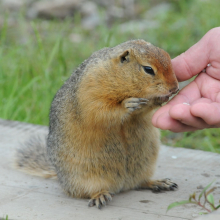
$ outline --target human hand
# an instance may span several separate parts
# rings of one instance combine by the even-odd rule
[[[184,53],[172,60],[172,64],[178,81],[183,81],[191,78],[199,73],[200,73],[193,81],[184,88],[170,101],[156,112],[153,117],[152,120],[153,125],[164,130],[169,130],[176,132],[194,131],[206,128],[220,128],[220,27],[208,31],[201,40]],[[206,68],[206,73],[201,71]]]

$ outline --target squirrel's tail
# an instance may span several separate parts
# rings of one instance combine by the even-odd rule
[[[46,137],[37,136],[33,136],[21,146],[21,148],[16,151],[14,167],[19,170],[23,172],[27,173],[31,175],[40,176],[46,178],[56,178],[57,176],[55,169],[49,160],[48,155],[47,157],[46,141]]]

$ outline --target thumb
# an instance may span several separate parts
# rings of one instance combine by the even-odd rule
[[[178,81],[183,81],[189,79],[194,76],[201,72],[210,62],[210,53],[214,51],[217,46],[218,42],[216,38],[217,33],[220,33],[220,27],[212,29],[204,35],[202,39],[190,48],[184,53],[183,53],[172,60],[172,63],[174,71],[177,77]],[[215,43],[212,41],[216,41]]]

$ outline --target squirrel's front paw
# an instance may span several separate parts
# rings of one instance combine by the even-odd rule
[[[99,209],[101,209],[103,205],[104,207],[108,201],[109,203],[112,199],[112,196],[115,194],[112,194],[106,191],[105,191],[98,193],[92,196],[88,204],[89,207],[91,207],[95,205],[97,205],[95,206]]]
[[[129,112],[130,113],[131,113],[136,110],[141,108],[142,105],[146,105],[149,100],[144,98],[135,98],[131,97],[133,98],[128,98],[124,100],[123,100],[122,104]]]

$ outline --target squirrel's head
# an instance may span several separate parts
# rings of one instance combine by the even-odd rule
[[[178,83],[172,67],[171,60],[169,54],[163,50],[143,40],[131,40],[112,48],[106,48],[95,53],[94,56],[97,61],[91,66],[89,78],[90,89],[92,84],[94,89],[95,87],[97,97],[101,99],[107,100],[118,103],[129,97],[144,98],[149,99],[152,105],[159,105],[168,100],[170,96],[178,91]]]
[[[114,75],[115,79],[115,86],[119,87],[119,91],[127,97],[135,97],[146,98],[150,100],[154,100],[154,104],[160,104],[168,100],[170,96],[178,91],[178,83],[172,67],[171,60],[169,54],[163,50],[143,40],[133,40],[124,43],[115,47],[115,51],[116,53],[112,56],[111,63],[112,72],[108,73]],[[114,82],[111,86],[114,87]]]

